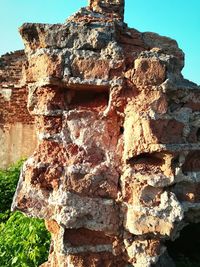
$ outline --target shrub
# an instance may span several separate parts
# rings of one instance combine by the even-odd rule
[[[13,196],[15,192],[23,160],[21,160],[6,170],[0,170],[0,267],[36,267],[47,260],[48,253],[50,242],[50,235],[47,231],[42,220],[29,218],[25,216],[19,212],[11,213],[10,208],[12,201]]]
[[[42,263],[47,260],[48,252],[50,241],[50,235],[45,228],[44,224],[42,220],[26,218],[23,214],[19,212],[15,212],[9,218],[6,223],[1,223],[0,228],[0,266],[3,267],[13,266],[20,267],[33,267],[38,266]]]
[[[16,188],[19,177],[20,171],[24,160],[21,160],[14,164],[6,170],[0,170],[0,213],[5,213],[9,211]]]

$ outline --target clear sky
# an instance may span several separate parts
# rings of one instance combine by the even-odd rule
[[[200,0],[168,0],[164,1],[160,0],[142,0],[138,1],[132,0],[126,0],[125,15],[125,20],[129,26],[137,29],[141,31],[151,31],[156,32],[162,35],[168,36],[177,40],[180,47],[185,53],[186,57],[185,67],[183,73],[186,78],[200,84]],[[81,7],[87,5],[87,0],[4,0],[0,0],[0,55],[10,51],[24,48],[23,47],[17,28],[25,22],[58,23],[65,22],[66,18],[75,12]]]

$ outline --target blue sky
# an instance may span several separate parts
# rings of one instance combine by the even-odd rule
[[[186,78],[200,84],[200,0],[166,0],[168,1],[154,0],[151,1],[147,0],[142,1],[126,0],[125,15],[125,20],[129,26],[137,29],[141,31],[151,31],[168,36],[177,40],[180,47],[185,53],[186,57],[185,67],[183,73]],[[0,19],[0,55],[10,51],[24,48],[18,32],[17,28],[25,22],[59,23],[64,22],[68,16],[75,12],[81,7],[87,5],[87,0],[22,0],[0,0],[0,8],[1,12]]]

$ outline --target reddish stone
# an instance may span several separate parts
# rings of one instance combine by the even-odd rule
[[[30,94],[28,105],[29,111],[34,114],[47,115],[46,113],[49,112],[51,116],[51,111],[61,111],[67,107],[64,90],[62,88],[58,88],[51,86],[53,87],[45,87],[37,88],[34,92]]]
[[[161,143],[175,144],[176,143],[183,143],[183,132],[184,124],[180,122],[173,119],[169,120],[163,120],[160,119],[156,120],[150,120],[149,123],[150,130],[156,141],[156,142]]]
[[[71,255],[69,257],[69,261],[72,266],[77,267],[101,267],[124,267],[126,266],[125,262],[120,258],[122,257],[116,257],[111,254],[112,253],[105,252],[101,252],[103,253],[87,253],[83,254]]]
[[[62,64],[61,60],[58,55],[54,55],[42,54],[40,55],[32,56],[30,62],[29,60],[29,65],[26,71],[26,78],[27,82],[34,82],[40,79],[40,80],[51,77],[57,78],[61,78],[62,74]]]
[[[109,72],[110,68],[109,65],[109,61],[102,60],[82,59],[75,59],[72,65],[72,68],[73,76],[82,78],[83,79],[107,79],[109,76]]]
[[[64,238],[65,242],[69,243],[74,247],[85,245],[91,245],[93,246],[102,244],[103,245],[108,244],[112,244],[112,243],[114,240],[114,238],[107,236],[102,232],[88,230],[88,229],[81,228],[79,229],[66,229],[65,231]]]
[[[49,232],[50,232],[55,235],[58,235],[60,230],[60,226],[58,224],[55,220],[45,220],[45,225]]]
[[[60,133],[60,132],[62,128],[62,117],[56,117],[40,116],[36,116],[36,125],[38,132],[52,135],[55,134]]]
[[[163,83],[166,78],[166,68],[164,64],[160,61],[157,59],[140,58],[135,61],[135,70],[133,80],[134,83],[139,86],[146,85],[158,85],[162,83]]]

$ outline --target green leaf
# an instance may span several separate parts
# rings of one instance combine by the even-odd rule
[[[15,264],[18,260],[17,256],[16,258],[15,256],[12,261],[12,265]]]

